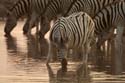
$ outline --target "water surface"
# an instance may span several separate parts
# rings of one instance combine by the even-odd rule
[[[100,70],[99,69],[94,67],[94,65],[89,65],[89,69],[87,72],[83,72],[79,67],[79,64],[81,64],[77,61],[69,61],[68,67],[68,71],[67,72],[63,72],[60,68],[60,64],[58,62],[52,63],[51,64],[47,66],[45,65],[48,48],[47,40],[45,39],[39,41],[36,37],[35,34],[35,28],[33,31],[32,35],[26,36],[22,34],[22,29],[24,22],[22,21],[21,20],[12,32],[12,36],[8,38],[4,37],[4,31],[3,33],[5,22],[0,22],[0,68],[0,83],[125,83],[125,75],[123,71],[123,75],[116,75],[108,74],[108,69],[105,69],[105,67]],[[86,73],[87,75],[86,77],[82,76],[81,73]],[[76,70],[79,68],[79,71]]]

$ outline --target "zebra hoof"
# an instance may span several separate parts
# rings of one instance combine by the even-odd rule
[[[24,35],[28,34],[26,33],[28,32],[23,32]]]
[[[10,36],[11,38],[11,34],[9,33],[10,34],[5,34],[4,36],[9,38]]]
[[[49,64],[50,63],[46,62],[46,66],[49,66]]]
[[[67,60],[66,59],[62,59],[61,63],[62,67],[62,71],[67,71]]]
[[[28,31],[23,31],[23,34],[26,35],[28,34]]]
[[[36,33],[38,34],[40,39],[44,39],[44,35],[40,32]]]

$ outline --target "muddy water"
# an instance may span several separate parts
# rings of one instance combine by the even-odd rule
[[[78,61],[73,61],[71,60],[68,65],[68,69],[67,72],[63,72],[60,68],[60,64],[57,62],[49,64],[51,65],[46,66],[45,64],[47,53],[48,47],[47,40],[45,39],[39,41],[34,34],[35,32],[35,28],[33,31],[33,35],[25,36],[22,34],[22,30],[23,24],[25,22],[20,21],[15,29],[13,30],[12,35],[12,36],[8,38],[4,37],[4,31],[3,33],[4,27],[4,23],[6,22],[0,22],[0,83],[125,83],[125,75],[123,71],[123,75],[117,75],[107,74],[108,70],[103,69],[103,67],[100,71],[98,68],[94,68],[93,65],[89,65],[89,68],[86,72],[82,71],[82,67],[79,66],[80,62]],[[82,75],[80,74],[85,74],[87,75]]]

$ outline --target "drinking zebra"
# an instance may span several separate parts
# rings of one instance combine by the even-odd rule
[[[93,39],[95,38],[94,33],[94,23],[90,16],[89,17],[86,13],[82,12],[78,12],[80,13],[75,13],[67,17],[62,17],[57,20],[54,24],[52,28],[50,29],[49,46],[49,51],[47,59],[47,64],[48,64],[52,56],[54,56],[55,52],[57,52],[57,55],[59,59],[60,59],[62,64],[62,68],[67,68],[66,66],[67,64],[66,57],[69,50],[70,49],[72,49],[76,51],[81,51],[83,56],[83,64],[86,64],[87,63],[87,59],[90,48],[90,44],[91,44]]]
[[[91,16],[91,17],[95,16],[95,14],[99,12],[102,8],[113,3],[115,3],[120,1],[122,0],[76,0],[72,5],[72,7],[68,9],[70,10],[65,13],[65,16],[68,15],[69,15],[75,12],[80,12],[81,11],[85,12]]]
[[[28,17],[28,18],[25,24],[23,29],[24,33],[27,33],[27,28],[28,30],[31,25],[32,28],[35,24],[37,18],[38,20],[37,15],[38,17],[37,12],[35,15],[31,15],[34,14],[34,12],[35,12],[37,11],[34,9],[34,5],[39,5],[41,8],[40,12],[41,10],[41,12],[44,11],[47,5],[50,0],[19,0],[10,10],[9,14],[8,12],[7,21],[6,22],[4,31],[6,35],[10,35],[11,31],[13,30],[17,23],[17,20],[22,16],[27,15]],[[32,21],[35,17],[35,23],[34,21],[30,26],[30,21],[31,23]]]
[[[31,1],[32,0],[19,0],[10,10],[8,13],[7,20],[5,25],[4,32],[7,34],[5,35],[10,35],[10,33],[16,25],[17,24],[17,20],[22,16],[26,15],[27,13],[28,17],[31,11],[30,12],[31,7],[30,9]],[[26,23],[27,23],[27,22],[26,21]]]
[[[111,31],[116,28],[117,30],[117,34],[115,40],[115,56],[113,57],[116,57],[116,65],[118,66],[116,71],[120,72],[122,70],[118,70],[122,67],[121,64],[122,66],[121,62],[123,53],[122,40],[123,33],[125,25],[124,23],[125,21],[125,2],[123,1],[119,2],[118,2],[114,4],[112,4],[104,8],[99,12],[96,15],[93,19],[95,24],[95,33],[100,37],[105,40],[103,40],[103,41],[107,40],[110,36]]]
[[[47,33],[50,28],[50,23],[53,19],[54,22],[58,17],[63,16],[64,12],[65,14],[69,8],[72,4],[73,3],[77,0],[52,0],[46,9],[45,12],[44,11],[41,15],[45,18],[41,20],[43,21],[41,22],[43,22],[41,26],[44,26],[46,29],[46,32],[45,31],[43,33],[43,28],[40,29],[40,35],[43,35]],[[40,12],[40,8],[36,7],[38,9],[39,9]]]
[[[48,31],[50,27],[49,26],[50,24],[49,23],[57,17],[64,16],[64,17],[72,14],[73,13],[82,11],[85,12],[91,16],[93,16],[100,10],[107,5],[114,3],[120,0],[68,0],[64,1],[66,0],[60,0],[63,1],[64,4],[59,5],[59,4],[58,3],[63,3],[61,2],[59,2],[57,3],[57,1],[55,0],[54,2],[50,3],[50,4],[46,9],[45,13],[43,15],[46,19],[46,21],[43,21],[48,23],[44,23],[47,27],[45,28],[48,28]],[[40,30],[40,33],[43,33],[42,27]],[[41,26],[43,26],[42,24]],[[90,12],[91,11],[93,12]]]

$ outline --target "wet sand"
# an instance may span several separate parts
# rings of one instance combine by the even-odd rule
[[[5,22],[0,22],[0,63],[0,83],[125,83],[125,74],[121,75],[115,75],[107,74],[105,70],[100,71],[96,71],[96,69],[94,69],[93,70],[92,65],[89,65],[90,70],[88,74],[88,77],[83,79],[83,77],[81,78],[80,76],[82,75],[77,74],[76,69],[78,68],[79,62],[71,61],[69,62],[68,67],[68,71],[66,72],[65,73],[60,71],[60,64],[56,62],[55,63],[51,63],[50,66],[46,66],[45,62],[46,60],[48,46],[47,41],[46,39],[42,40],[41,39],[41,43],[39,43],[34,34],[35,34],[35,28],[32,32],[33,35],[28,36],[24,36],[22,33],[23,21],[19,21],[18,25],[15,28],[12,32],[12,36],[13,37],[9,38],[4,37],[4,33],[3,31]]]

